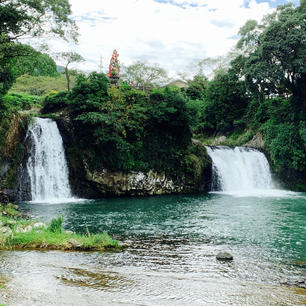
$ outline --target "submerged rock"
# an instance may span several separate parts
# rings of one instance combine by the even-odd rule
[[[223,251],[221,252],[220,252],[216,255],[216,259],[222,261],[231,261],[233,260],[233,256],[230,253]]]

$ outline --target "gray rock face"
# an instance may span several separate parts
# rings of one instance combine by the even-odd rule
[[[216,255],[216,259],[222,261],[231,261],[233,260],[233,256],[230,253],[223,251],[221,252],[220,252]]]
[[[174,182],[172,179],[167,177],[163,174],[159,174],[155,172],[151,171],[146,173],[142,172],[134,172],[124,173],[119,171],[115,172],[111,172],[105,169],[101,171],[90,172],[87,167],[86,172],[86,179],[89,181],[94,182],[101,193],[105,193],[110,192],[116,195],[157,195],[164,194],[179,193],[183,191],[184,187],[183,183]]]
[[[264,147],[264,140],[262,134],[258,133],[252,138],[252,139],[245,144],[244,145],[244,146],[256,148],[261,149],[265,148]]]

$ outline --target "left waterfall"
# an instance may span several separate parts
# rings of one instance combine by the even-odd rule
[[[29,179],[32,201],[43,201],[41,202],[58,201],[68,199],[72,197],[69,181],[68,169],[65,154],[62,138],[59,132],[56,122],[50,119],[34,118],[28,129],[26,137],[30,139],[31,147],[30,146],[29,156],[26,165],[26,169]]]

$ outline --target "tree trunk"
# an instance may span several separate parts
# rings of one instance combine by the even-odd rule
[[[68,66],[67,64],[65,68],[65,72],[67,83],[67,90],[70,91],[70,80],[68,68]]]

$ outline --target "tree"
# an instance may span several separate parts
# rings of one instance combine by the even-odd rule
[[[251,93],[262,100],[266,97],[272,95],[287,96],[291,95],[298,98],[301,103],[305,102],[306,92],[306,55],[305,51],[306,39],[306,11],[301,9],[301,7],[294,8],[292,4],[288,4],[278,7],[276,12],[264,18],[262,24],[258,25],[254,22],[248,21],[240,32],[243,36],[238,43],[238,47],[246,49],[250,51],[239,59],[239,64],[236,59],[235,62],[240,68],[241,73],[245,78],[247,86]]]
[[[68,0],[18,0],[14,1],[10,0],[2,0],[0,3],[0,35],[4,34],[10,41],[15,41],[19,38],[26,35],[33,37],[40,36],[44,34],[54,34],[59,37],[67,39],[69,38],[76,41],[77,37],[77,30],[76,23],[70,18],[71,8]]]
[[[144,62],[139,61],[131,65],[126,68],[124,73],[121,78],[127,81],[131,84],[136,88],[145,91],[150,91],[154,87],[160,86],[168,81],[168,77],[167,72],[156,64],[152,66]]]
[[[24,46],[25,55],[16,57],[11,60],[11,69],[13,74],[15,78],[25,74],[35,76],[49,76],[53,77],[59,75],[57,71],[55,62],[48,54],[42,53],[29,46],[25,45]]]
[[[186,89],[186,93],[188,97],[194,100],[198,99],[200,100],[204,98],[205,90],[207,86],[208,81],[207,78],[202,76],[196,75],[193,79],[193,80],[188,81],[188,88]]]
[[[70,72],[68,68],[68,67],[71,63],[75,63],[84,61],[85,59],[79,54],[75,52],[71,51],[69,52],[62,52],[57,54],[57,58],[61,59],[61,60],[65,61],[65,74],[67,82],[67,90],[70,91]]]
[[[16,77],[12,70],[12,60],[22,56],[29,56],[29,47],[18,42],[19,38],[28,36],[31,37],[37,37],[42,35],[51,34],[66,39],[77,40],[77,28],[75,22],[70,18],[71,10],[68,0],[2,0],[0,3],[0,101],[2,95],[11,87]]]

